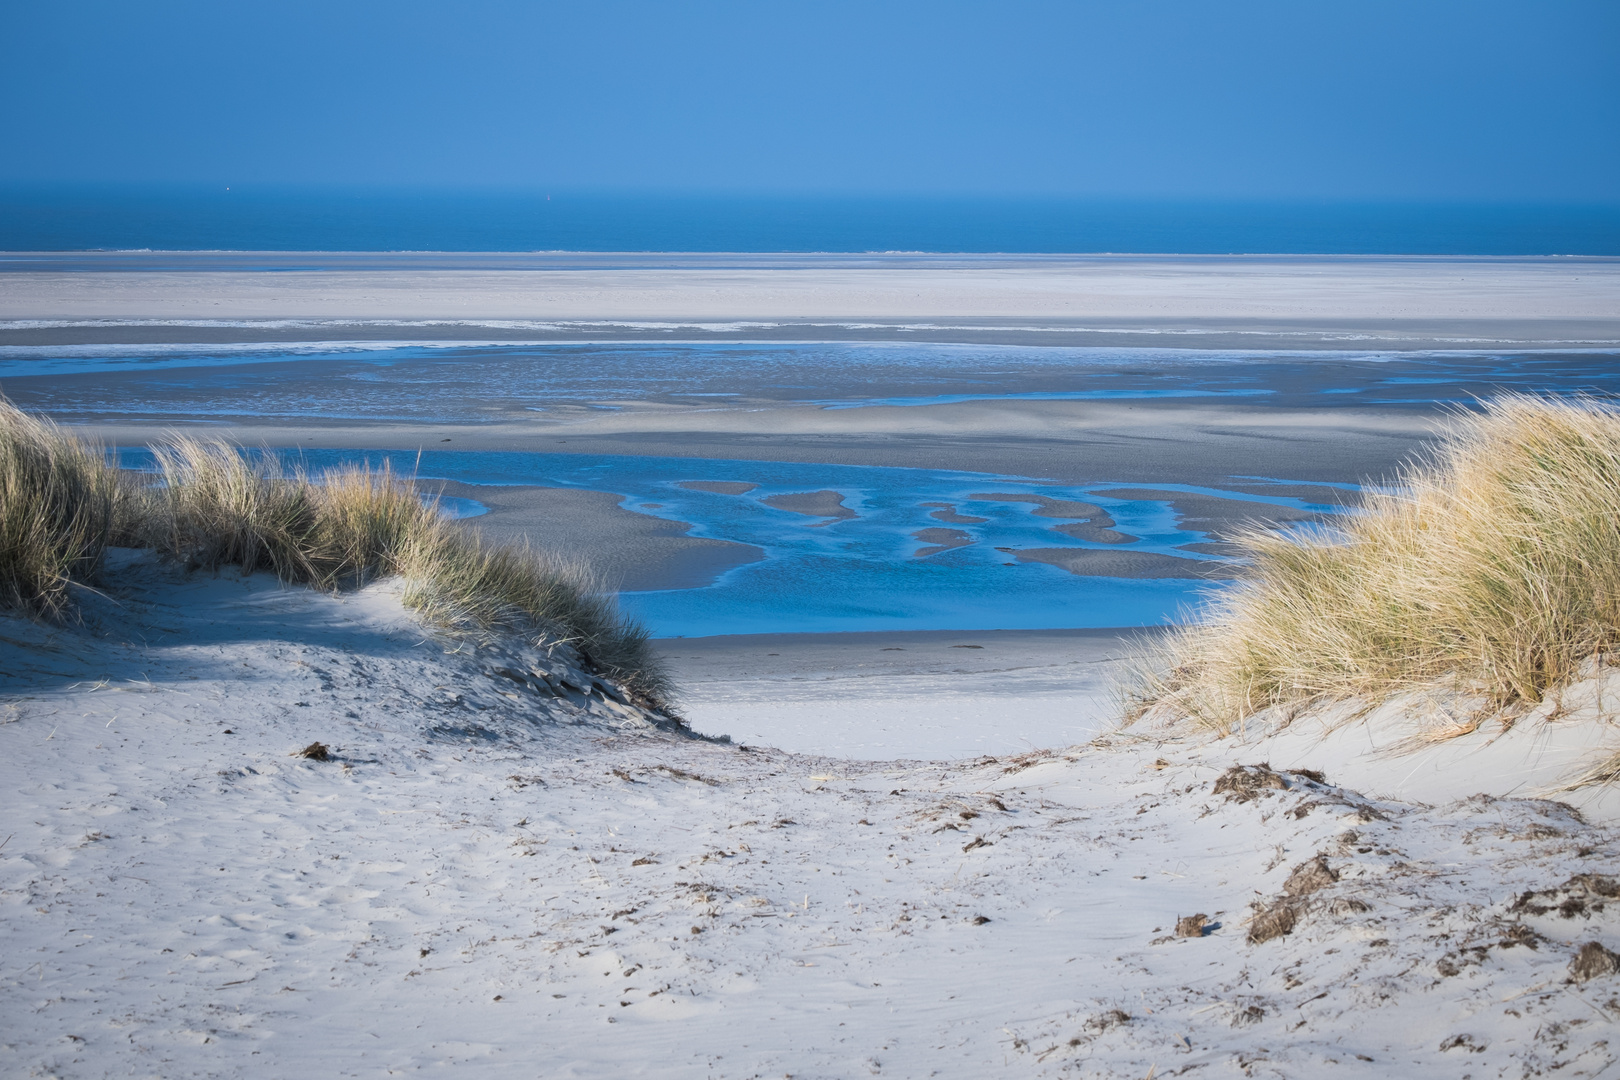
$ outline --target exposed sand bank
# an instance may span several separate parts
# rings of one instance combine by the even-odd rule
[[[677,486],[687,489],[719,494],[738,495],[745,494],[755,489],[759,485],[743,482],[713,481],[681,481]]]
[[[1134,404],[1058,401],[956,403],[925,408],[819,409],[808,405],[744,411],[652,407],[560,421],[538,413],[532,421],[480,425],[218,424],[188,430],[276,448],[483,450],[657,455],[693,459],[691,486],[737,494],[747,483],[703,481],[703,458],[957,469],[1069,482],[1178,483],[1295,497],[1326,504],[1353,501],[1354,493],[1308,483],[1280,484],[1245,477],[1303,478],[1330,483],[1387,475],[1433,433],[1432,415],[1368,410],[1313,411],[1153,402]],[[565,489],[451,487],[444,491],[485,502],[493,512],[470,523],[501,538],[521,538],[589,558],[626,589],[695,588],[757,557],[756,548],[686,535],[686,527],[621,509],[618,496]],[[1224,538],[1248,523],[1288,523],[1312,516],[1288,507],[1162,491],[1151,496],[1170,500],[1190,528]],[[1072,572],[1138,577],[1220,574],[1220,566],[1163,556],[1111,558],[1114,553],[1053,548]],[[1050,500],[1042,507],[1056,530],[1082,540],[1121,545],[1127,537],[1093,504]],[[125,446],[145,443],[175,425],[126,423],[74,424],[86,435]],[[829,489],[770,504],[831,522],[853,515]],[[963,516],[935,506],[938,521]],[[1023,503],[1039,497],[1001,493]]]
[[[1452,259],[1341,257],[1159,257],[1095,256],[1041,262],[987,260],[941,268],[879,257],[864,267],[783,264],[770,269],[721,267],[492,270],[283,270],[270,274],[230,270],[8,272],[0,295],[0,318],[13,320],[136,319],[680,320],[697,321],[839,318],[1128,320],[1138,323],[1119,330],[1178,329],[1181,320],[1230,320],[1239,325],[1208,328],[1233,332],[1279,329],[1301,321],[1341,330],[1371,322],[1387,333],[1409,320],[1420,337],[1442,334],[1462,323],[1545,339],[1548,330],[1561,334],[1619,327],[1620,260],[1593,258]],[[1569,324],[1533,329],[1543,320]]]
[[[950,550],[970,545],[975,542],[971,535],[962,530],[937,527],[930,527],[915,531],[910,536],[926,545],[914,553],[914,557],[924,558]]]
[[[591,565],[610,588],[623,591],[704,587],[732,568],[762,559],[765,553],[751,545],[687,535],[689,525],[623,509],[619,494],[570,488],[471,485],[437,479],[423,479],[418,485],[425,491],[476,500],[488,507],[488,513],[468,520],[466,524],[498,542],[525,544]]]
[[[842,493],[831,490],[818,491],[767,496],[759,501],[773,507],[807,516],[831,520],[847,520],[856,517],[855,511],[844,505]]]
[[[1143,579],[1166,578],[1231,579],[1239,576],[1237,567],[1227,563],[1194,560],[1150,552],[1064,548],[1033,548],[1008,553],[1021,562],[1036,562],[1057,566],[1077,575],[1138,578]]]
[[[936,508],[928,515],[935,519],[951,524],[979,524],[985,522],[985,518],[959,513],[956,509],[956,505],[951,503],[922,502],[922,506]]]
[[[1201,405],[1175,402],[973,401],[918,408],[821,409],[807,404],[744,411],[649,405],[613,413],[558,416],[534,414],[520,422],[403,424],[242,419],[208,423],[201,429],[253,445],[340,448],[482,450],[624,454],[950,469],[1055,479],[1066,482],[1177,483],[1226,487],[1232,477],[1261,476],[1348,483],[1383,474],[1434,434],[1433,413],[1412,411],[1272,409],[1231,404]],[[74,429],[121,445],[140,445],[178,422],[176,417],[155,417],[149,422],[75,422]]]
[[[1033,512],[1036,516],[1070,520],[1062,524],[1053,526],[1053,530],[1083,540],[1100,543],[1131,543],[1140,538],[1119,532],[1112,527],[1117,523],[1100,507],[1089,503],[1072,500],[1061,500],[1039,495],[1008,493],[977,493],[972,496],[974,500],[1031,503],[1038,505]]]

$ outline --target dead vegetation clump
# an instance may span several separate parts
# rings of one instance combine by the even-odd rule
[[[1317,785],[1326,785],[1325,774],[1315,770],[1273,770],[1268,763],[1249,766],[1237,765],[1229,767],[1215,782],[1212,791],[1216,795],[1225,794],[1229,800],[1240,804],[1249,802],[1273,791],[1287,791],[1299,786],[1301,781],[1308,781]]]
[[[332,755],[328,746],[316,740],[297,752],[294,756],[321,762],[332,760]]]
[[[1250,922],[1246,940],[1251,945],[1263,943],[1292,933],[1298,922],[1303,905],[1290,900],[1283,900],[1261,910]]]
[[[1598,977],[1612,975],[1620,971],[1620,957],[1598,942],[1594,941],[1583,944],[1570,966],[1570,976],[1576,982],[1585,982]]]
[[[1198,913],[1193,915],[1178,917],[1175,929],[1175,937],[1180,938],[1201,938],[1207,936],[1214,924],[1210,922],[1209,916],[1203,913]]]
[[[1565,919],[1579,917],[1586,918],[1602,913],[1608,903],[1620,900],[1620,882],[1611,876],[1595,874],[1579,874],[1573,876],[1561,886],[1552,889],[1524,892],[1515,901],[1510,909],[1513,913],[1539,916],[1555,914]]]
[[[1261,906],[1250,922],[1247,937],[1248,944],[1259,944],[1292,933],[1307,910],[1307,898],[1339,882],[1339,873],[1331,867],[1324,855],[1319,854],[1293,868],[1283,887],[1283,894],[1267,905]],[[1368,911],[1369,907],[1364,902],[1347,898],[1340,898],[1323,905],[1330,915],[1342,916]]]
[[[1085,1030],[1090,1034],[1094,1035],[1101,1034],[1111,1029],[1131,1022],[1133,1018],[1123,1010],[1114,1008],[1088,1018],[1083,1025]]]
[[[356,587],[385,576],[403,577],[405,603],[451,633],[520,635],[539,645],[570,644],[591,669],[619,683],[637,703],[665,713],[671,688],[650,648],[646,629],[621,613],[615,600],[587,568],[526,547],[493,545],[459,524],[445,520],[409,479],[388,466],[350,465],[312,474],[288,465],[271,452],[252,453],[230,443],[175,437],[153,447],[156,477],[126,473],[111,464],[105,451],[68,436],[48,421],[30,417],[0,398],[0,605],[47,618],[69,614],[69,585],[92,583],[110,544],[153,548],[194,568],[273,572],[284,581],[330,590]]]
[[[1206,621],[1174,636],[1157,663],[1139,673],[1129,705],[1132,720],[1189,721],[1227,734],[1254,714],[1273,708],[1281,721],[1314,704],[1348,700],[1382,701],[1403,693],[1440,690],[1478,698],[1497,710],[1540,701],[1548,691],[1574,679],[1587,659],[1620,646],[1620,407],[1602,401],[1508,395],[1485,402],[1482,411],[1458,416],[1428,458],[1408,467],[1391,490],[1369,490],[1360,513],[1344,518],[1337,530],[1284,534],[1254,531],[1242,538],[1253,563],[1246,581],[1213,606]]]
[[[1244,1027],[1251,1026],[1263,1020],[1266,1014],[1263,1007],[1251,1004],[1235,1012],[1231,1022],[1233,1027]]]
[[[1320,854],[1296,867],[1284,883],[1283,890],[1286,895],[1292,897],[1304,897],[1338,882],[1339,874],[1328,863],[1325,857]]]

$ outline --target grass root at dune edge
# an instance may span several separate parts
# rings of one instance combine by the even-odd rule
[[[1244,582],[1212,605],[1203,621],[1172,636],[1154,658],[1135,672],[1126,692],[1126,722],[1197,726],[1226,736],[1260,713],[1281,724],[1313,706],[1356,700],[1375,704],[1404,694],[1442,692],[1475,702],[1475,712],[1507,721],[1579,677],[1620,640],[1620,407],[1596,400],[1507,395],[1484,402],[1481,411],[1455,415],[1430,453],[1404,469],[1393,486],[1370,491],[1361,509],[1336,530],[1287,534],[1253,531],[1241,538],[1253,562]],[[1588,774],[1594,782],[1620,775],[1619,758]]]
[[[544,552],[490,544],[475,532],[446,519],[391,467],[343,466],[314,475],[288,468],[271,452],[251,454],[230,443],[175,436],[153,447],[160,484],[110,465],[104,450],[76,439],[46,419],[30,416],[0,398],[0,606],[51,620],[71,614],[73,589],[92,587],[108,546],[150,547],[200,570],[236,565],[246,572],[269,570],[282,580],[333,592],[396,574],[404,580],[404,602],[450,633],[516,634],[545,645],[568,644],[578,651],[588,666],[619,683],[638,704],[669,716],[671,687],[649,646],[647,630],[624,615],[588,568]]]

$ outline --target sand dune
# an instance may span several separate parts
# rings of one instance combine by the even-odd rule
[[[511,675],[506,654],[446,648],[400,607],[386,584],[338,600],[257,578],[175,578],[137,559],[112,584],[121,606],[92,605],[90,627],[53,630],[6,618],[0,774],[8,836],[0,853],[5,967],[0,992],[7,1073],[267,1077],[477,1068],[482,1075],[670,1076],[867,1075],[1139,1077],[1196,1069],[1276,1076],[1453,1077],[1564,1068],[1593,1076],[1615,1062],[1608,1013],[1616,985],[1592,939],[1613,936],[1614,807],[1588,802],[1589,823],[1564,803],[1502,797],[1516,782],[1499,761],[1450,760],[1448,788],[1411,791],[1436,807],[1378,794],[1378,771],[1359,793],[1343,776],[1227,769],[1268,748],[1107,740],[1074,750],[940,762],[861,760],[715,744],[663,732],[601,690]],[[967,684],[1014,715],[1030,704],[982,679]],[[294,755],[317,739],[332,748],[326,762]]]

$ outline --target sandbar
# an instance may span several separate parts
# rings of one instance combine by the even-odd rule
[[[756,489],[758,485],[746,482],[726,481],[679,481],[676,486],[686,489],[718,494],[741,495]]]
[[[1317,410],[1158,402],[964,402],[922,409],[821,409],[793,405],[762,411],[647,409],[631,414],[609,413],[561,423],[538,415],[514,422],[433,424],[242,418],[226,422],[154,416],[148,420],[76,418],[54,406],[84,392],[65,383],[20,394],[20,381],[5,384],[17,404],[49,411],[83,435],[121,446],[142,445],[175,428],[286,450],[309,449],[512,451],[665,456],[692,459],[697,476],[706,458],[945,469],[1043,479],[1063,483],[1176,483],[1329,502],[1354,501],[1356,493],[1318,485],[1386,478],[1428,442],[1443,419],[1436,410],[1333,409]],[[1251,521],[1295,520],[1299,514],[1289,508],[1232,500],[1192,500],[1180,493],[1147,490],[1140,497],[1168,499],[1192,513],[1191,526],[1224,537]],[[820,504],[807,508],[814,517],[828,509]]]
[[[1031,513],[1039,517],[1078,519],[1052,527],[1054,531],[1082,540],[1101,543],[1120,544],[1136,542],[1139,538],[1113,529],[1115,522],[1100,506],[1076,500],[1062,500],[1046,496],[1014,493],[981,493],[969,496],[972,500],[1024,503],[1035,504],[1037,508]]]
[[[1255,347],[1266,334],[1293,342],[1361,337],[1389,347],[1458,338],[1519,344],[1620,339],[1620,260],[1610,258],[1482,258],[1289,256],[864,257],[856,261],[785,257],[767,264],[734,256],[688,256],[680,267],[622,256],[612,268],[532,257],[517,268],[444,269],[432,256],[393,256],[382,269],[347,269],[339,256],[305,255],[300,265],[270,273],[240,269],[239,253],[134,260],[76,252],[69,258],[13,256],[0,291],[0,320],[400,320],[411,322],[662,320],[681,323],[814,320],[1005,321],[985,331],[1065,330],[1089,343],[1117,344],[1120,335],[1181,336],[1243,340]],[[66,329],[34,326],[31,333]]]
[[[1239,576],[1239,568],[1230,563],[1180,558],[1160,553],[1124,550],[1104,550],[1080,548],[1035,548],[1019,549],[1012,553],[1019,562],[1035,562],[1056,566],[1076,575],[1147,579],[1177,578],[1196,579],[1231,579]]]
[[[925,558],[949,550],[970,545],[975,542],[970,534],[962,530],[939,527],[930,527],[912,532],[912,537],[928,546],[920,549],[914,553],[914,557]]]
[[[1227,541],[1250,527],[1274,527],[1278,525],[1321,521],[1325,515],[1308,510],[1222,498],[1205,494],[1146,489],[1117,488],[1103,493],[1121,499],[1158,500],[1168,502],[1184,529],[1206,533],[1217,542]],[[1354,505],[1353,493],[1332,489],[1320,489],[1312,496],[1325,504]],[[1223,544],[1212,552],[1226,554],[1231,545]],[[1184,545],[1186,550],[1207,550],[1203,545]]]
[[[843,493],[831,490],[820,490],[812,492],[779,494],[765,497],[759,501],[774,508],[814,517],[837,520],[849,520],[857,517],[856,512],[843,504]]]
[[[956,509],[956,505],[951,503],[929,502],[921,502],[920,506],[933,508],[928,516],[948,524],[979,524],[989,520],[982,517],[961,514]]]
[[[524,543],[590,565],[609,588],[625,591],[696,588],[707,586],[728,570],[764,559],[764,552],[754,545],[687,535],[690,525],[622,508],[623,496],[606,492],[568,488],[472,485],[439,479],[424,479],[418,483],[425,491],[476,500],[488,507],[488,512],[465,522],[494,541]]]

